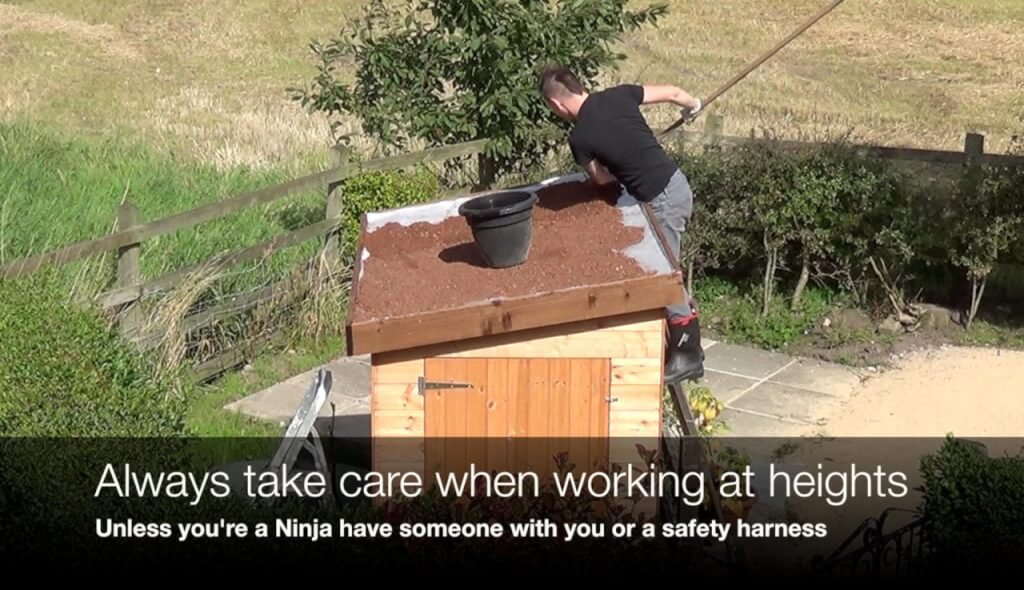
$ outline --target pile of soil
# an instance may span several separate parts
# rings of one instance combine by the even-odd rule
[[[911,331],[904,331],[894,320],[873,318],[862,311],[848,308],[837,310],[826,318],[828,325],[821,324],[785,349],[789,354],[857,367],[891,367],[894,362],[911,353],[946,345],[957,345],[963,340],[964,328],[955,321],[956,312],[936,305],[926,305],[919,324]]]
[[[643,240],[643,228],[625,226],[616,203],[620,194],[618,187],[598,188],[589,183],[576,182],[550,186],[540,190],[533,214],[533,241],[528,260],[517,267],[497,269],[487,267],[476,246],[466,220],[456,215],[439,223],[387,224],[363,236],[363,246],[370,254],[362,263],[362,275],[357,285],[352,320],[356,322],[449,309],[493,298],[512,298],[583,286],[611,283],[652,275],[634,260],[619,252]]]

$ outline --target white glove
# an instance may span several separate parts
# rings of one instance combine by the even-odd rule
[[[697,106],[693,108],[687,107],[682,110],[682,116],[684,120],[688,122],[693,120],[701,110],[703,105],[701,99],[695,98],[697,102]]]

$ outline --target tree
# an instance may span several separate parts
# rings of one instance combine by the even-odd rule
[[[978,186],[967,186],[959,195],[953,227],[954,244],[952,255],[954,264],[964,269],[971,284],[971,299],[965,324],[966,329],[970,329],[977,314],[989,277],[1002,256],[1012,249],[1024,229],[1024,172],[1014,168],[1004,170],[996,168],[989,171]]]
[[[768,315],[774,294],[777,272],[785,257],[785,249],[793,234],[791,223],[797,214],[794,210],[794,179],[798,170],[796,158],[773,146],[751,146],[740,150],[739,176],[734,182],[739,194],[747,195],[752,226],[761,234],[764,262],[762,285],[762,315]]]
[[[423,0],[411,7],[390,6],[382,0],[371,0],[358,20],[328,42],[310,44],[318,65],[311,85],[296,91],[295,98],[307,108],[328,114],[336,140],[341,117],[355,115],[365,131],[387,147],[403,149],[412,138],[434,145],[481,139],[489,140],[479,159],[481,185],[487,186],[501,173],[528,171],[542,162],[550,150],[564,141],[565,124],[553,117],[538,94],[537,75],[544,63],[557,62],[570,66],[585,84],[592,85],[603,69],[626,57],[611,49],[621,34],[657,20],[668,11],[663,4],[637,10],[625,10],[626,0]],[[350,68],[355,61],[355,80],[347,85],[336,74]]]

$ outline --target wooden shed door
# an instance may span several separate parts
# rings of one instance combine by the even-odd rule
[[[608,459],[610,361],[606,359],[463,359],[426,359],[425,382],[469,384],[470,388],[430,389],[425,391],[425,472],[465,473],[473,463],[477,471],[530,470],[543,474],[555,468],[553,457],[564,451],[579,470],[607,466]]]

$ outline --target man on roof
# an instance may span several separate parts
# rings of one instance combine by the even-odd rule
[[[641,105],[669,103],[682,107],[684,117],[691,120],[701,109],[701,101],[675,86],[625,84],[590,93],[569,69],[556,65],[545,67],[540,74],[539,89],[546,102],[556,115],[574,125],[569,137],[569,144],[574,158],[593,182],[602,185],[617,182],[635,199],[649,204],[678,261],[682,238],[692,213],[693,195],[686,176],[660,145],[640,110]],[[667,308],[668,344],[665,369],[666,383],[702,378],[704,355],[701,344],[699,320],[695,302],[683,289],[682,303]]]

